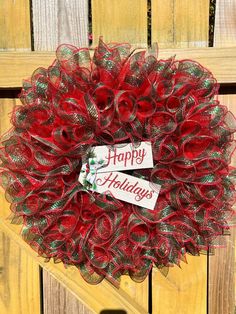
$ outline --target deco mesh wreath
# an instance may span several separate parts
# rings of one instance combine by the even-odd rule
[[[89,49],[61,44],[56,53],[57,59],[48,69],[40,68],[35,71],[30,80],[24,82],[20,98],[23,104],[14,110],[11,121],[14,127],[2,138],[1,156],[1,184],[6,191],[6,197],[15,216],[23,218],[22,236],[41,256],[78,267],[84,279],[90,283],[99,283],[104,277],[116,284],[122,274],[128,273],[132,279],[142,282],[154,264],[159,268],[178,265],[187,253],[194,255],[217,245],[217,240],[229,227],[227,221],[233,213],[231,208],[235,198],[234,171],[229,165],[234,148],[233,134],[236,129],[233,115],[216,99],[218,84],[210,72],[198,63],[191,60],[158,60],[155,56],[144,51],[131,52],[128,44],[105,44],[101,39],[91,60]],[[154,211],[117,200],[110,195],[103,195],[90,192],[77,181],[84,160],[93,145],[111,145],[127,142],[134,143],[149,140],[152,144],[154,168],[136,171],[131,174],[162,185]]]

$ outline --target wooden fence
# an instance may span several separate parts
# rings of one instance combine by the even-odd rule
[[[213,48],[209,48],[209,20],[210,0],[94,0],[88,1],[82,0],[0,0],[0,134],[10,127],[9,114],[18,102],[17,95],[22,79],[28,77],[34,69],[40,66],[47,66],[53,61],[55,48],[61,43],[71,43],[78,46],[87,46],[91,41],[95,46],[101,34],[105,41],[129,42],[138,47],[146,47],[158,41],[161,57],[168,57],[176,54],[177,58],[193,58],[210,68],[222,86],[221,90],[224,94],[220,96],[221,100],[236,114],[236,32],[236,0],[216,0],[214,19],[214,33]],[[120,289],[115,288],[105,281],[97,286],[91,286],[85,283],[75,268],[71,267],[66,269],[60,264],[47,263],[28,247],[19,235],[21,227],[10,224],[8,217],[10,212],[8,203],[0,193],[0,314],[23,314],[106,313],[201,314],[233,314],[235,306],[234,265],[234,231],[227,239],[227,247],[216,251],[215,256],[188,257],[188,264],[181,265],[181,269],[176,267],[170,270],[168,276],[164,278],[155,268],[150,277],[140,284],[133,282],[127,276],[123,276]]]

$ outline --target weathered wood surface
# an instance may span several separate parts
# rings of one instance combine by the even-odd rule
[[[166,49],[159,52],[159,58],[167,58],[176,55],[176,59],[192,59],[198,61],[204,66],[210,69],[215,76],[219,83],[234,83],[236,75],[236,50],[234,47],[230,48],[203,48],[195,49],[197,48],[189,49]],[[23,78],[28,78],[37,67],[47,67],[52,63],[55,58],[55,53],[47,52],[40,52],[20,53],[12,52],[10,53],[0,52],[0,88],[18,87],[22,86],[22,82]]]
[[[44,305],[44,314],[77,314],[75,313],[84,314],[88,314],[95,313],[86,308],[82,303],[78,301],[74,295],[73,296],[69,290],[61,285],[59,281],[52,276],[47,270],[43,270],[43,283]]]
[[[209,257],[209,295],[208,306],[209,314],[234,314],[235,308],[235,291],[236,293],[235,284],[235,246],[236,232],[234,227],[231,232],[231,236],[225,237],[226,243],[225,248],[215,249],[215,255]],[[236,46],[236,0],[221,0],[216,2],[215,26],[214,35],[214,47],[219,47]],[[219,96],[220,101],[225,105],[236,115],[236,90],[234,95],[223,95]],[[236,157],[233,157],[232,164],[236,167]],[[224,68],[223,64],[221,68]],[[236,76],[235,81],[236,83]]]
[[[137,46],[142,46],[142,47],[147,45],[147,0],[135,0],[137,1],[129,0],[92,0],[92,27],[93,45],[97,45],[99,37],[103,35],[103,39],[107,42],[128,42]]]
[[[0,3],[0,51],[5,50],[31,50],[30,20],[30,13],[29,0],[1,0]]]
[[[236,46],[236,0],[217,0],[216,3],[215,23],[214,40],[214,46],[217,47],[223,47]]]
[[[209,0],[164,0],[152,0],[152,42],[157,42],[160,48],[172,48],[201,47],[207,47],[208,45],[209,10]]]
[[[34,49],[38,51],[41,50],[54,51],[60,43],[69,43],[79,47],[88,46],[88,0],[32,0],[33,22],[33,29]]]

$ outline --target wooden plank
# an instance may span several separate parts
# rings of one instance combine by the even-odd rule
[[[40,294],[39,269],[38,263],[37,263],[29,256],[12,240],[4,233],[0,231],[0,304],[1,314],[28,313],[40,314]]]
[[[148,287],[148,278],[147,278],[141,283],[134,282],[128,275],[125,275],[121,277],[120,289],[121,289],[125,292],[134,300],[148,313],[148,292],[149,294]]]
[[[209,0],[168,0],[164,1],[158,0],[152,0],[152,43],[157,41],[159,48],[165,48],[208,47],[209,10]],[[179,313],[190,314],[205,314],[207,310],[207,256],[194,257],[187,256],[188,265],[181,263],[182,269],[177,267],[171,268],[166,278],[161,275],[157,269],[153,270],[152,300],[153,306],[153,313],[162,314],[174,314]],[[221,56],[220,51],[217,51],[215,60],[209,56],[214,51],[207,48],[201,48],[199,49],[185,49],[181,50],[173,49],[176,53],[176,59],[182,59],[189,58],[199,61],[201,64],[210,69],[219,81],[227,81],[229,76],[225,79],[220,78],[218,70],[225,73],[225,67],[224,70],[215,64],[216,60]],[[183,50],[189,56],[180,57]]]
[[[178,47],[176,48],[197,47],[207,47],[208,45],[209,10],[209,0],[197,0],[199,1],[191,0],[152,0],[152,42],[157,42],[159,47],[164,48],[171,48]]]
[[[83,304],[76,299],[69,291],[60,284],[58,280],[51,276],[49,272],[43,269],[43,282],[44,304],[44,314],[77,314],[75,313],[84,314],[89,314],[94,313],[86,308]]]
[[[207,257],[203,255],[199,256],[187,256],[188,264],[181,263],[181,269],[176,266],[170,269],[166,278],[157,269],[153,269],[153,295],[152,293],[153,301],[153,313],[158,314],[206,314],[207,304]]]
[[[234,314],[235,306],[235,248],[235,244],[236,234],[235,229],[232,228],[231,235],[226,237],[226,246],[223,248],[216,249],[214,256],[210,256],[209,269],[209,300],[208,302],[209,314]]]
[[[215,24],[214,37],[214,46],[217,47],[221,46],[219,47],[225,46],[223,47],[232,46],[236,46],[236,0],[219,0],[221,1],[216,1]]]
[[[1,0],[0,3],[0,51],[5,50],[30,50],[31,45],[30,24],[30,15],[29,0]]]
[[[213,314],[234,313],[235,303],[235,294],[236,290],[235,285],[235,262],[236,258],[234,255],[236,234],[235,229],[231,229],[231,236],[226,236],[226,247],[215,251],[215,255],[209,257],[209,291],[208,306],[209,314]],[[235,0],[222,0],[220,1],[216,1],[215,26],[214,33],[214,46],[219,47],[236,46],[236,22],[235,18],[236,2]],[[222,95],[218,97],[224,105],[226,105],[236,116],[236,95]],[[236,157],[234,157],[232,161],[233,165],[236,166]]]
[[[209,298],[208,302],[209,314],[234,314],[235,302],[235,291],[236,293],[235,284],[235,247],[236,231],[234,227],[231,231],[231,236],[225,237],[226,245],[224,248],[220,248],[215,250],[214,256],[209,256]],[[220,95],[219,99],[223,105],[226,105],[236,116],[236,95]],[[232,164],[235,168],[236,165],[236,156],[233,157]]]
[[[142,47],[147,47],[147,0],[136,0],[134,5],[134,0],[92,0],[92,25],[93,45],[97,45],[100,36],[103,36],[103,39],[108,42],[128,42],[137,46]]]
[[[32,0],[33,16],[34,45],[35,50],[55,50],[59,44],[65,43],[69,43],[76,46],[88,46],[88,5],[87,1],[81,0]]]
[[[73,267],[66,269],[62,264],[44,263],[44,259],[37,257],[37,255],[21,238],[20,234],[21,226],[14,225],[10,224],[10,220],[6,219],[10,214],[9,204],[5,201],[3,191],[0,194],[1,211],[0,218],[0,230],[3,230],[11,239],[17,243],[24,249],[43,267],[47,270],[66,287],[70,290],[75,297],[90,309],[98,313],[104,309],[108,309],[112,310],[117,309],[122,309],[129,313],[147,313],[147,281],[139,285],[139,289],[137,289],[138,285],[137,283],[131,283],[131,281],[125,277],[122,281],[120,289],[116,288],[104,280],[99,286],[92,286],[86,283],[81,277],[77,268]],[[19,104],[19,101],[15,102],[15,100],[8,99],[4,100],[0,100],[0,131],[2,135],[9,127],[9,112],[11,112],[14,104]],[[67,302],[77,303],[69,293],[67,295]],[[45,308],[48,304],[50,306],[50,302],[45,298]],[[54,303],[59,301],[55,299]],[[40,299],[36,299],[37,302]],[[47,310],[49,312],[50,307]],[[52,295],[50,297],[52,300]]]
[[[160,52],[158,58],[161,59],[165,59],[170,57],[176,55],[176,59],[192,59],[198,61],[204,66],[210,69],[215,76],[219,83],[232,83],[236,82],[236,50],[233,46],[232,48],[203,48],[195,49],[197,48],[189,49],[166,49]],[[22,84],[22,80],[29,77],[38,66],[47,67],[52,63],[55,57],[55,53],[47,52],[40,52],[20,53],[12,52],[10,53],[0,52],[0,88],[11,88],[20,87]]]
[[[56,49],[58,45],[65,43],[69,43],[76,46],[88,46],[88,5],[87,1],[81,0],[54,0],[50,1],[44,0],[33,0],[32,3],[34,38],[34,49],[37,51],[47,50],[48,51]],[[59,313],[68,313],[72,314],[77,313],[92,313],[65,288],[46,271],[43,271],[43,286],[44,292],[43,297],[44,309],[44,313]]]

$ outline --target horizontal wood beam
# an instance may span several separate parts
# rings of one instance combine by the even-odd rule
[[[177,59],[192,59],[197,61],[212,71],[219,83],[236,83],[236,47],[218,48],[213,48],[209,47],[207,48],[165,49],[160,51],[158,58],[161,59],[166,59],[175,55]],[[37,67],[47,67],[52,64],[52,63],[55,58],[55,53],[49,52],[0,52],[0,88],[19,88],[22,84],[22,80],[28,78]]]

